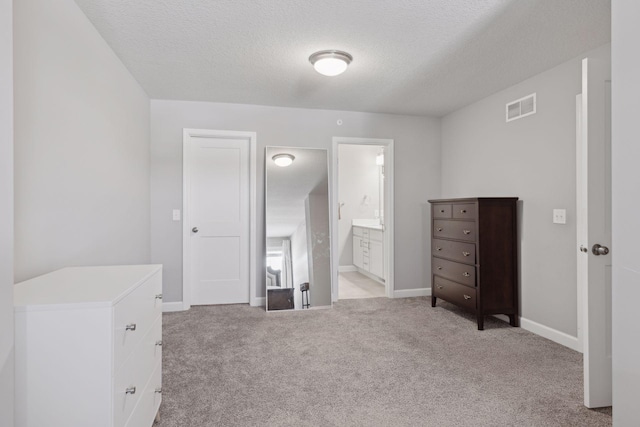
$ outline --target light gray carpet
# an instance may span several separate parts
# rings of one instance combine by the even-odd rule
[[[437,308],[430,307],[430,298],[387,299],[340,300],[333,309],[268,314],[262,309],[242,305],[193,307],[190,311],[165,314],[163,320],[163,400],[160,426],[533,426],[611,426],[611,410],[588,410],[582,404],[582,363],[580,354],[519,328],[513,328],[498,320],[487,318],[484,331],[478,331],[473,317],[442,301]]]

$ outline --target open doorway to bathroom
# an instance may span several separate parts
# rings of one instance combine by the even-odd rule
[[[337,266],[337,274],[335,299],[350,299],[392,296],[390,258],[393,227],[389,227],[390,208],[389,185],[389,162],[392,158],[392,140],[380,140],[345,138],[334,138],[337,172],[337,179],[335,195],[337,214],[337,220],[334,224],[337,231],[337,242],[334,261]]]

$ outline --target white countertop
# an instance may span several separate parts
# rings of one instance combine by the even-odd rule
[[[161,270],[163,265],[128,265],[120,266],[75,267],[64,268],[14,285],[14,308],[18,311],[41,309],[53,309],[80,304],[94,306],[112,306],[126,295],[133,286],[147,279]]]
[[[367,228],[377,230],[383,230],[382,226],[380,223],[379,219],[353,219],[352,222],[352,226],[355,227]]]

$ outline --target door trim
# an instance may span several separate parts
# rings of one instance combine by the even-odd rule
[[[190,253],[189,240],[190,236],[189,221],[189,194],[187,190],[189,186],[189,176],[190,168],[187,162],[187,150],[192,138],[198,137],[203,138],[228,138],[249,141],[249,203],[250,207],[249,220],[249,305],[254,306],[260,305],[260,300],[256,295],[257,243],[257,232],[256,173],[256,132],[198,129],[183,128],[183,227],[182,251],[183,255],[182,270],[182,300],[183,310],[188,310],[191,306],[191,279],[189,269],[184,267],[189,265]]]
[[[385,223],[384,243],[385,295],[389,298],[394,298],[394,192],[394,139],[387,139],[344,137],[333,137],[332,152],[331,191],[331,206],[332,260],[332,302],[338,301],[338,286],[339,260],[338,237],[339,230],[338,221],[338,147],[341,144],[366,145],[376,145],[385,147],[384,209]]]

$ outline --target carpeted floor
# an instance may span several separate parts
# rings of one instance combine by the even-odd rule
[[[191,311],[165,314],[163,320],[163,397],[160,426],[484,426],[611,426],[611,409],[589,410],[582,405],[582,363],[580,354],[519,328],[513,328],[496,319],[487,318],[484,331],[478,331],[473,317],[444,302],[432,309],[429,298],[340,300],[332,309],[266,314],[263,309],[241,305],[192,307]]]

